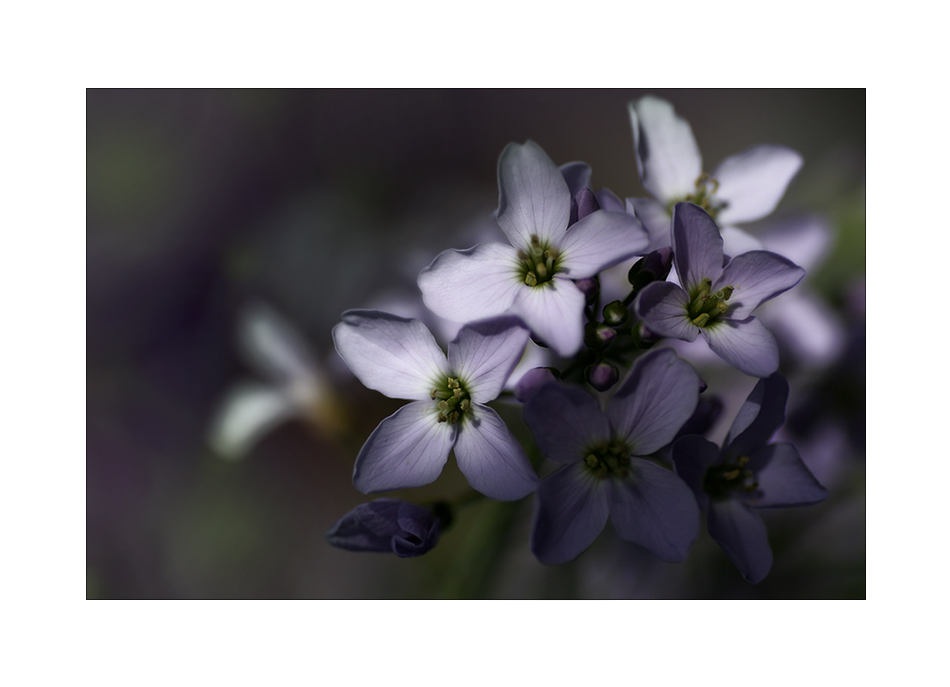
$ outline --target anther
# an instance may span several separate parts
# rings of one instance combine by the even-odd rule
[[[699,327],[703,327],[708,322],[709,318],[709,313],[703,313],[690,321],[695,325]]]
[[[526,275],[524,280],[525,284],[532,287],[537,285],[537,278],[533,272],[528,272]]]

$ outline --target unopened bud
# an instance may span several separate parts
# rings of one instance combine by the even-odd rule
[[[589,322],[585,325],[584,340],[585,346],[590,349],[596,351],[603,350],[616,336],[616,331],[610,327],[596,322]]]
[[[588,367],[585,371],[588,383],[594,388],[599,391],[605,391],[612,387],[619,380],[619,373],[615,365],[604,361]]]
[[[621,301],[617,300],[605,306],[603,310],[603,316],[605,324],[616,327],[620,325],[628,318],[628,310]]]

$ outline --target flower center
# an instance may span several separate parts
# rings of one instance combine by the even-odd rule
[[[461,421],[471,405],[470,396],[458,378],[448,377],[444,385],[432,389],[430,396],[433,400],[437,399],[438,415],[436,420],[440,423],[447,422],[451,425]]]
[[[727,202],[716,199],[714,194],[718,191],[719,185],[719,181],[704,172],[695,180],[695,189],[693,193],[687,194],[684,198],[672,201],[669,205],[668,212],[672,212],[673,205],[677,202],[685,201],[693,203],[704,209],[714,220],[719,212],[728,206]]]
[[[604,479],[611,475],[620,478],[625,478],[630,472],[630,452],[629,447],[623,440],[615,438],[607,442],[599,443],[588,450],[584,460],[585,466],[591,474],[600,479]]]
[[[530,245],[527,250],[519,249],[517,255],[519,260],[518,267],[519,273],[526,285],[531,287],[540,286],[550,281],[558,271],[560,260],[560,253],[558,249],[542,243],[537,235],[532,234],[530,238]]]
[[[742,455],[733,460],[727,459],[723,464],[709,468],[706,473],[704,480],[704,491],[712,497],[726,497],[730,491],[741,490],[745,492],[753,492],[759,487],[752,470],[744,468],[750,459],[746,456]]]
[[[728,301],[735,288],[731,286],[726,286],[711,294],[711,282],[710,278],[704,278],[699,287],[691,296],[690,301],[687,306],[687,313],[691,322],[698,327],[704,327],[715,321],[719,316],[729,311]]]

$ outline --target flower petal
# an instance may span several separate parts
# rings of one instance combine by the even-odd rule
[[[591,170],[590,166],[582,162],[571,162],[560,166],[559,171],[567,184],[571,199],[582,189],[590,187]]]
[[[513,317],[501,317],[467,325],[461,329],[457,337],[448,346],[449,368],[465,381],[465,386],[473,403],[485,403],[496,398],[504,387],[509,377],[521,358],[529,338],[529,333],[521,321]]]
[[[723,248],[724,256],[730,257],[735,256],[751,251],[765,249],[763,243],[759,239],[744,231],[735,227],[727,226],[719,226],[723,240]]]
[[[531,536],[531,550],[540,562],[546,564],[558,564],[573,560],[591,545],[603,529],[608,516],[608,508],[605,482],[589,475],[582,461],[563,468],[542,480],[538,490]]]
[[[600,208],[610,212],[626,212],[625,203],[618,198],[613,192],[605,188],[598,191],[595,196]]]
[[[748,466],[754,473],[759,486],[757,492],[761,492],[761,496],[748,504],[756,508],[771,508],[809,505],[821,502],[827,498],[828,492],[817,480],[804,464],[797,449],[789,443],[779,443],[766,446],[752,454]]]
[[[653,282],[644,288],[638,295],[635,302],[635,310],[648,328],[660,336],[671,337],[687,341],[695,340],[701,329],[690,322],[687,311],[688,297],[685,291],[679,286],[670,282]]]
[[[365,386],[393,398],[416,400],[428,399],[434,383],[447,376],[448,370],[446,357],[427,328],[419,321],[371,310],[351,310],[342,313],[343,322],[335,326],[332,333],[336,350],[349,368]]]
[[[499,206],[496,212],[496,220],[514,247],[528,249],[531,235],[537,235],[543,243],[552,243],[566,231],[569,222],[572,196],[567,183],[561,173],[541,147],[532,141],[527,141],[524,145],[512,143],[505,148],[500,157],[498,165],[499,195]]]
[[[425,485],[435,481],[446,462],[456,436],[457,425],[437,421],[438,407],[431,401],[417,401],[402,407],[391,416],[383,420],[366,441],[357,458],[353,478],[355,487],[364,494]]]
[[[665,205],[653,199],[647,198],[627,198],[625,202],[625,208],[627,212],[635,215],[650,235],[650,243],[648,247],[648,252],[671,246],[672,239],[671,232],[671,216]]]
[[[732,286],[734,291],[728,301],[729,309],[728,314],[731,319],[742,320],[749,316],[760,304],[773,298],[795,286],[805,276],[805,271],[787,259],[779,255],[765,251],[751,251],[735,257],[725,266],[718,280],[714,280],[712,291],[714,292],[725,286]]]
[[[550,383],[543,386],[525,402],[524,420],[531,430],[537,445],[545,457],[559,463],[572,463],[582,461],[590,447],[610,438],[610,429],[607,417],[600,409],[597,399],[583,389],[559,383]]]
[[[320,373],[315,372],[317,367],[306,343],[292,325],[270,307],[262,303],[253,303],[242,312],[239,330],[239,344],[243,355],[249,364],[272,380],[285,384],[299,382],[303,380],[309,381]]]
[[[631,444],[631,451],[634,455],[647,456],[673,441],[678,431],[694,412],[698,401],[700,382],[699,377],[689,364],[681,359],[670,349],[650,351],[635,362],[628,378],[620,389],[607,404],[607,415],[616,436],[625,437]]]
[[[282,422],[291,417],[300,410],[292,396],[283,390],[256,383],[248,383],[237,387],[229,392],[213,422],[209,435],[209,442],[213,450],[221,456],[234,459],[243,457],[262,436]]]
[[[707,515],[707,528],[711,536],[722,548],[731,561],[738,567],[744,579],[753,584],[760,582],[768,573],[772,565],[772,553],[769,546],[766,528],[759,515],[741,501],[730,499],[711,500]]]
[[[666,101],[650,96],[646,96],[628,106],[633,132],[638,168],[643,186],[659,200],[665,204],[684,197],[694,190],[696,180],[702,172],[701,155],[690,127],[686,121],[675,114],[673,107]]]
[[[337,521],[325,535],[331,545],[350,551],[392,552],[401,557],[412,557],[424,554],[437,544],[441,523],[429,508],[395,499],[381,498],[368,503],[361,504]]]
[[[774,338],[761,322],[754,317],[739,321],[720,319],[701,330],[711,350],[731,366],[746,374],[759,377],[767,377],[778,369],[779,359],[777,344]]]
[[[520,499],[537,489],[539,481],[521,446],[495,411],[486,406],[474,404],[466,415],[455,442],[455,453],[459,468],[472,487],[492,499],[506,501]]]
[[[721,454],[718,446],[698,435],[688,435],[680,438],[673,444],[671,457],[676,473],[691,489],[701,509],[707,510],[709,499],[704,489],[704,483],[707,470],[721,461]]]
[[[510,246],[499,243],[485,243],[464,251],[448,250],[437,256],[433,263],[420,273],[418,283],[426,306],[439,316],[454,322],[469,322],[503,314],[511,305],[518,291],[525,286],[519,275],[516,250]]]
[[[692,293],[700,284],[705,277],[715,283],[723,268],[723,240],[717,225],[703,209],[691,203],[678,203],[673,207],[672,224],[672,242],[674,253],[674,263],[680,283],[688,293]]]
[[[722,162],[712,176],[720,183],[715,195],[717,199],[729,203],[719,212],[718,219],[725,224],[747,222],[762,218],[772,212],[784,194],[787,187],[802,165],[802,157],[790,148],[774,145],[760,145],[728,158]]]
[[[604,269],[645,251],[649,243],[649,236],[636,218],[625,213],[609,212],[601,210],[588,215],[572,226],[556,246],[561,252],[560,273],[571,279],[580,279],[594,276]]]
[[[519,290],[510,313],[520,316],[534,334],[559,355],[563,357],[570,357],[579,350],[583,342],[583,313],[586,301],[585,296],[571,280],[557,277],[538,287],[525,287]]]
[[[784,424],[786,404],[790,388],[785,378],[776,373],[764,379],[759,380],[741,407],[734,421],[724,444],[724,452],[730,455],[746,455],[766,445],[776,431]]]

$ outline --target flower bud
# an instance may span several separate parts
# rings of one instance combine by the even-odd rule
[[[585,324],[584,337],[584,342],[586,347],[594,351],[601,351],[616,337],[616,333],[614,329],[603,324],[595,322],[589,322]]]
[[[577,222],[601,208],[596,198],[589,188],[584,187],[579,190],[575,196],[577,208]]]
[[[336,547],[352,551],[391,552],[400,557],[412,557],[422,555],[436,545],[442,524],[432,509],[395,499],[381,498],[368,503],[360,504],[333,525],[326,535],[328,542]]]
[[[619,373],[616,366],[608,362],[603,361],[587,367],[585,371],[588,383],[594,388],[599,391],[605,391],[612,387],[619,380]]]
[[[628,273],[628,281],[635,290],[641,289],[650,283],[656,281],[664,281],[668,276],[673,264],[672,248],[666,247],[650,253],[632,266]]]
[[[574,283],[582,292],[585,296],[587,305],[592,306],[596,303],[600,293],[600,283],[598,278],[594,277],[577,280]]]
[[[605,306],[603,310],[603,316],[605,324],[615,327],[621,325],[628,318],[628,310],[621,301],[617,300]]]

